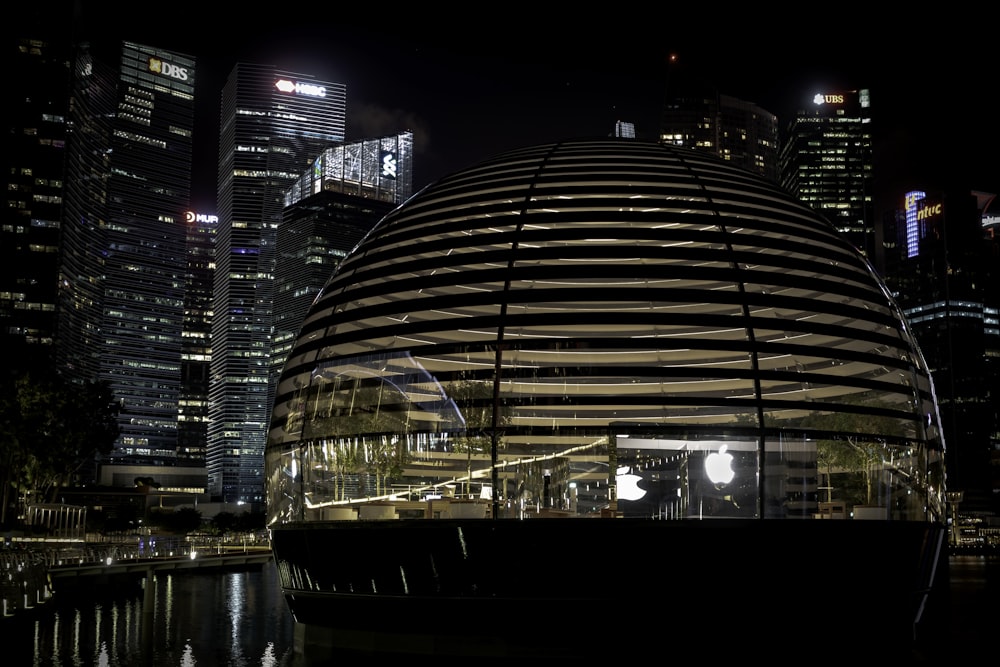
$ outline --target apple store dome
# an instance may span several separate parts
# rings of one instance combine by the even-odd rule
[[[323,595],[365,590],[398,597],[533,598],[535,585],[591,572],[585,562],[622,559],[637,568],[662,568],[672,556],[622,545],[655,544],[684,525],[722,526],[748,540],[779,539],[779,525],[793,525],[806,550],[855,525],[872,551],[888,539],[876,526],[910,526],[913,538],[901,588],[916,591],[927,528],[941,526],[944,508],[943,449],[931,376],[903,315],[868,261],[822,218],[776,185],[714,156],[650,142],[602,137],[536,145],[498,155],[434,182],[384,218],[342,262],[310,308],[277,385],[265,458],[269,524],[283,586],[305,617]],[[372,548],[341,563],[329,559],[348,534],[379,524]],[[712,562],[726,537],[699,548],[687,537],[684,570],[695,559]],[[473,584],[476,539],[489,540],[493,553]],[[457,524],[463,539],[462,567],[445,568]],[[389,543],[388,524],[408,532],[404,547]],[[555,586],[556,596],[575,600],[577,590]],[[762,559],[744,574],[768,576]],[[573,541],[589,546],[566,559]],[[322,552],[324,558],[310,562],[301,554]],[[499,567],[496,552],[512,556]]]

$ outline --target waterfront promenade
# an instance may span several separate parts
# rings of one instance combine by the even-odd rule
[[[272,561],[263,565],[238,567],[232,572],[190,569],[166,569],[157,574],[154,590],[141,576],[125,576],[120,581],[135,585],[97,586],[96,594],[64,595],[58,584],[52,598],[0,621],[0,626],[23,657],[9,664],[34,664],[40,667],[93,667],[111,664],[178,665],[190,654],[199,656],[198,664],[248,664],[248,657],[260,658],[258,664],[310,667],[330,663],[330,648],[308,644],[309,636],[298,634],[277,586],[276,571]],[[973,657],[991,653],[994,629],[1000,621],[996,600],[1000,585],[1000,555],[966,554],[950,556],[950,605],[939,627],[940,641],[924,654],[910,656],[909,662],[959,664]],[[829,630],[821,605],[804,598],[805,608],[820,614],[817,629]],[[111,545],[94,545],[92,562],[107,557]],[[167,567],[184,559],[164,555],[157,561]],[[335,654],[338,660],[356,657],[347,651]],[[155,597],[156,623],[148,620]],[[171,656],[167,659],[146,660],[145,655]],[[228,639],[233,628],[239,628],[239,638]],[[860,632],[857,628],[843,638],[845,642]],[[295,647],[306,656],[289,656]],[[0,552],[7,562],[13,551]],[[905,653],[896,664],[907,664]],[[219,632],[228,640],[219,643]]]
[[[158,571],[199,569],[204,571],[258,567],[271,560],[270,546],[255,544],[209,544],[193,546],[182,540],[161,539],[161,546],[146,540],[129,543],[99,543],[43,541],[13,542],[0,551],[0,596],[3,619],[46,603],[56,592],[84,585],[129,579],[139,582]]]

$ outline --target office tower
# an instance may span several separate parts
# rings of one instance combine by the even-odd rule
[[[187,268],[181,359],[181,390],[178,412],[178,438],[177,457],[193,465],[204,465],[206,451],[210,378],[212,310],[212,291],[215,265],[214,242],[218,219],[217,215],[190,211],[186,214],[187,236],[186,254]]]
[[[58,278],[58,246],[63,194],[65,149],[69,103],[70,41],[52,35],[42,38],[25,24],[26,35],[3,40],[7,91],[5,110],[9,130],[3,133],[4,187],[6,198],[0,217],[0,340],[6,355],[5,368],[14,373],[48,366],[52,360]]]
[[[998,509],[994,499],[1000,490],[1000,410],[995,397],[1000,395],[1000,327],[997,320],[1000,309],[1000,270],[995,259],[1000,253],[1000,240],[991,235],[989,207],[994,202],[994,194],[962,190],[928,192],[916,189],[905,194],[897,211],[887,218],[885,282],[907,317],[934,377],[947,446],[946,463],[949,490],[962,491],[964,511]]]
[[[263,504],[263,456],[269,411],[268,390],[272,318],[272,296],[276,233],[282,215],[285,193],[325,149],[344,140],[346,86],[265,65],[238,63],[230,75],[222,94],[219,158],[218,203],[219,226],[216,236],[216,270],[214,284],[210,407],[207,460],[210,493],[226,503]]]
[[[779,134],[777,117],[753,103],[720,93],[715,85],[686,69],[677,62],[672,62],[669,67],[660,135],[660,143],[696,149],[715,154],[732,163],[757,173],[774,182],[779,181]]]
[[[412,132],[337,145],[324,151],[286,194],[283,220],[277,231],[274,279],[274,306],[269,405],[273,404],[275,387],[286,357],[310,306],[339,263],[383,217],[412,194]]]
[[[614,136],[620,138],[636,138],[635,128],[634,123],[620,120],[616,122]]]
[[[871,103],[868,89],[849,91],[827,91],[811,94],[787,125],[780,157],[782,185],[796,197],[828,219],[841,233],[871,261],[875,261],[874,207],[873,198],[873,145]]]
[[[61,260],[57,347],[59,366],[75,381],[107,380],[121,402],[119,421],[121,432],[110,462],[170,464],[176,460],[178,402],[181,377],[181,340],[185,285],[185,215],[190,199],[194,114],[195,60],[187,55],[126,41],[110,59],[85,43],[80,46],[74,64]]]

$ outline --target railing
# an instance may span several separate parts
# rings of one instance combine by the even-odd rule
[[[252,545],[214,545],[201,550],[186,544],[178,548],[160,553],[132,544],[102,544],[96,545],[53,546],[10,549],[0,552],[0,593],[3,617],[12,617],[16,612],[32,609],[45,603],[57,592],[83,583],[124,576],[151,578],[155,572],[182,570],[222,570],[261,566],[272,559],[270,546]]]

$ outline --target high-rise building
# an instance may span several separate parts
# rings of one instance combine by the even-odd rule
[[[946,444],[946,466],[949,490],[962,491],[964,511],[997,510],[995,498],[1000,491],[1000,409],[995,398],[1000,394],[1000,268],[995,260],[1000,253],[1000,241],[991,234],[989,208],[995,198],[993,194],[964,190],[933,192],[914,190],[906,193],[894,214],[888,214],[885,223],[885,283],[902,308],[932,372],[938,398]]]
[[[219,157],[218,204],[219,225],[216,236],[216,271],[214,280],[211,379],[207,457],[210,492],[223,502],[263,505],[263,457],[270,407],[268,403],[272,317],[272,301],[276,232],[282,217],[286,192],[325,149],[344,140],[346,109],[346,86],[266,65],[238,63],[231,73],[222,93]]]
[[[273,404],[275,387],[285,360],[310,306],[339,263],[385,215],[412,195],[412,132],[337,145],[324,151],[286,194],[283,220],[277,231],[275,272],[273,334],[270,363],[272,368],[269,406]]]
[[[64,167],[69,95],[69,40],[50,36],[42,38],[27,26],[17,26],[25,29],[28,34],[3,41],[5,70],[8,81],[5,111],[9,126],[2,139],[5,203],[0,214],[0,339],[6,356],[4,366],[11,371],[24,371],[48,365],[52,356],[58,281],[58,246],[64,184]]]
[[[868,89],[822,92],[810,95],[808,100],[788,123],[780,154],[781,184],[800,200],[824,216],[857,248],[871,261],[875,261],[876,248],[873,191],[873,146],[871,101]]]
[[[178,457],[193,465],[204,465],[206,453],[211,353],[212,291],[215,265],[214,242],[218,219],[217,215],[190,211],[186,214],[187,232],[187,279],[182,337],[181,374],[181,391],[178,412]]]
[[[715,154],[726,160],[763,176],[774,183],[779,181],[779,132],[777,116],[753,103],[720,93],[715,85],[683,68],[678,62],[672,62],[668,71],[665,100],[660,131],[660,143],[690,148]]]
[[[635,123],[619,120],[615,124],[615,129],[614,136],[621,138],[636,138]]]
[[[107,380],[121,402],[119,421],[121,432],[110,462],[169,464],[176,461],[178,404],[181,379],[181,349],[185,285],[185,212],[190,204],[195,88],[195,59],[187,55],[126,41],[109,57],[83,42],[73,63],[71,126],[68,143],[56,345],[59,367],[75,381]]]

